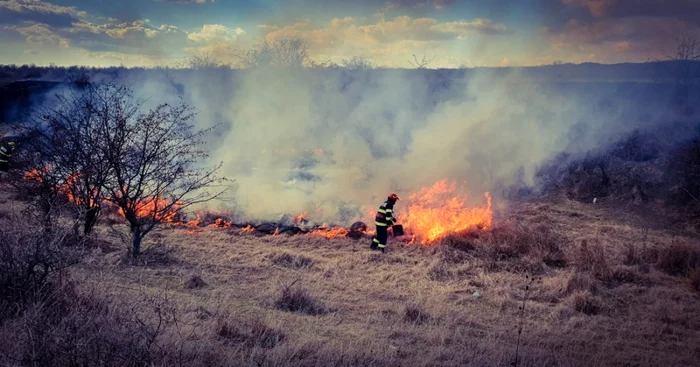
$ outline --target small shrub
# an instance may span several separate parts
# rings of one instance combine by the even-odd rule
[[[406,305],[404,312],[404,321],[410,323],[421,324],[426,322],[430,319],[430,315],[427,313],[422,305],[414,303],[410,303]]]
[[[272,263],[285,267],[294,269],[311,268],[315,262],[311,258],[299,255],[295,255],[285,252],[284,253],[273,255],[271,259]]]
[[[656,264],[656,268],[672,276],[685,276],[689,274],[694,270],[700,268],[700,250],[692,247],[686,244],[675,243],[664,249],[660,250]]]
[[[595,297],[588,293],[579,293],[574,296],[573,301],[573,306],[575,311],[588,315],[594,315],[599,313],[601,309],[601,303],[599,299]]]
[[[280,295],[275,302],[275,307],[280,310],[290,312],[294,312],[312,315],[318,315],[327,313],[328,309],[320,302],[310,295],[309,291],[305,288],[297,287],[296,288],[293,283],[287,286],[283,286]]]

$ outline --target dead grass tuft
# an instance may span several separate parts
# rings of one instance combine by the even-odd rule
[[[328,308],[310,294],[310,292],[305,288],[295,286],[294,283],[282,286],[281,292],[275,303],[275,307],[280,310],[289,312],[293,312],[311,315],[318,315],[325,314],[329,312]]]
[[[207,284],[199,275],[195,274],[191,274],[187,279],[185,282],[185,287],[188,289],[198,289],[203,287],[207,285]]]
[[[578,272],[579,271],[572,273],[568,279],[565,290],[565,294],[572,294],[576,292],[581,291],[595,293],[598,291],[596,280],[586,273]]]
[[[655,266],[660,270],[670,275],[677,276],[686,276],[696,269],[700,268],[700,249],[694,248],[687,244],[683,243],[673,243],[673,244],[661,250],[660,251]]]
[[[606,251],[605,247],[601,244],[597,242],[589,243],[587,239],[583,239],[580,243],[574,254],[575,258],[575,264],[580,271],[585,271],[589,272],[597,279],[604,281],[609,281],[612,277],[612,272],[608,263]]]
[[[179,260],[174,255],[174,248],[162,243],[155,243],[144,250],[134,262],[129,253],[124,253],[124,263],[126,264],[135,262],[136,264],[149,267],[166,267],[179,264]]]
[[[427,270],[428,278],[435,281],[444,281],[448,280],[452,277],[452,273],[448,266],[443,261],[439,260],[433,263]]]
[[[291,254],[287,252],[282,252],[284,253],[270,255],[270,258],[272,263],[283,267],[295,269],[310,268],[314,265],[314,261],[310,258],[305,256]]]
[[[250,346],[255,347],[259,347],[267,349],[275,347],[285,339],[285,334],[280,330],[271,327],[259,320],[255,320],[250,327]]]
[[[423,305],[415,303],[409,303],[405,306],[404,313],[404,322],[412,323],[417,324],[422,324],[426,322],[430,319],[430,316],[425,309]]]
[[[444,246],[465,252],[469,252],[475,250],[475,240],[479,238],[479,234],[478,231],[467,231],[460,233],[450,234],[446,236],[441,240],[441,244]]]
[[[240,331],[240,330],[237,326],[232,324],[229,320],[225,320],[219,319],[216,324],[216,335],[222,338],[230,340],[239,341],[243,341],[246,335]]]
[[[626,283],[642,285],[649,286],[649,279],[638,271],[636,267],[620,265],[613,267],[611,274],[611,280],[617,283]]]
[[[695,269],[689,274],[689,278],[691,283],[692,288],[696,291],[700,293],[700,269]]]
[[[239,323],[234,324],[232,319],[218,319],[216,326],[216,335],[227,342],[236,344],[240,343],[250,348],[256,348],[270,349],[275,347],[285,339],[285,334],[279,330],[271,327],[259,319],[255,319],[248,325]]]
[[[599,313],[601,309],[601,300],[588,292],[584,292],[582,293],[578,293],[573,296],[573,307],[575,311],[588,315],[595,315]]]

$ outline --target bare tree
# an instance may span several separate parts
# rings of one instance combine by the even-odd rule
[[[275,53],[277,57],[277,62],[280,66],[294,68],[298,68],[304,66],[309,59],[307,42],[299,38],[292,38],[290,39],[284,39],[279,41],[273,45],[276,52]]]
[[[187,69],[199,70],[204,69],[213,69],[222,66],[222,64],[218,63],[210,53],[206,52],[201,52],[185,57],[173,62],[172,67],[182,69],[182,68]]]
[[[269,66],[273,64],[273,50],[271,46],[267,41],[263,40],[250,49],[245,50],[241,50],[236,54],[244,68],[250,68],[262,66]]]
[[[318,65],[311,62],[309,55],[307,42],[299,38],[290,38],[275,42],[261,41],[250,49],[240,51],[236,54],[244,68],[267,67],[299,68],[308,65]]]
[[[130,94],[114,94],[113,104],[126,108],[115,109],[110,117],[103,120],[100,128],[102,132],[99,145],[109,164],[110,174],[104,186],[107,200],[116,205],[130,226],[132,254],[135,258],[139,255],[143,238],[159,224],[174,220],[180,211],[192,205],[209,201],[220,196],[226,189],[212,194],[207,190],[222,179],[216,176],[221,164],[213,168],[199,167],[199,160],[208,157],[207,152],[202,149],[204,135],[214,128],[194,131],[190,122],[195,116],[190,106],[183,102],[178,105],[162,104],[145,113],[121,113],[131,111],[127,106],[141,106],[140,102],[135,104]]]
[[[56,100],[52,108],[41,108],[36,110],[32,119],[21,127],[27,143],[22,151],[30,153],[25,156],[25,171],[29,172],[28,176],[16,181],[24,188],[31,188],[42,202],[50,206],[58,202],[59,198],[72,205],[78,218],[83,222],[83,236],[90,233],[98,218],[103,200],[103,188],[111,172],[104,150],[100,146],[100,141],[103,134],[104,121],[113,117],[118,110],[121,115],[133,115],[136,111],[137,105],[126,106],[117,102],[128,96],[128,91],[122,88],[114,88],[90,83],[71,88],[56,96]]]
[[[16,170],[16,185],[42,205],[42,212],[46,213],[46,227],[50,226],[52,219],[48,217],[54,207],[66,201],[79,210],[85,224],[84,233],[89,233],[104,202],[114,204],[130,226],[132,252],[135,258],[139,255],[143,238],[160,223],[172,221],[185,207],[215,199],[226,190],[211,195],[207,189],[220,180],[216,175],[221,165],[208,169],[199,166],[199,160],[208,156],[202,148],[204,135],[212,129],[194,131],[190,122],[195,116],[191,107],[183,102],[175,106],[162,104],[147,112],[142,112],[143,100],[136,99],[128,87],[107,82],[98,84],[92,84],[82,92],[73,90],[57,99],[56,107],[38,113],[39,117],[33,121],[37,126],[24,126],[26,146],[20,146],[22,170]]]
[[[435,54],[432,58],[428,59],[425,55],[419,60],[415,54],[413,54],[414,61],[413,62],[409,60],[408,61],[412,66],[418,69],[423,69],[427,68],[430,63],[435,60]]]
[[[353,57],[342,60],[341,65],[345,68],[352,70],[369,70],[373,68],[371,62],[364,56],[353,56]]]
[[[335,64],[330,60],[325,60],[321,61],[311,60],[311,58],[308,62],[308,67],[313,68],[327,68],[335,66]]]
[[[686,32],[678,37],[675,54],[666,54],[666,58],[670,61],[674,62],[674,78],[676,78],[678,84],[697,84],[700,80],[700,46],[695,35]]]

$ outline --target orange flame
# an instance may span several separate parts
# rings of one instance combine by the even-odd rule
[[[75,188],[80,175],[78,172],[70,175],[66,178],[64,183],[55,188],[58,193],[65,196],[69,202],[78,205],[88,204],[89,207],[96,203],[91,202],[85,203],[83,199],[74,195],[71,188]],[[24,173],[22,179],[29,181],[35,181],[39,183],[45,182],[44,181],[43,177],[51,172],[52,168],[50,166],[46,166],[42,169],[33,169],[30,171]],[[98,189],[94,188],[92,190],[94,199],[97,190]]]
[[[201,222],[201,217],[199,213],[196,216],[196,218],[185,223],[185,225],[193,227],[197,227],[200,226]]]
[[[250,225],[248,225],[240,230],[242,231],[240,232],[254,232],[255,230],[255,228]]]
[[[162,222],[175,223],[178,212],[182,204],[179,202],[172,203],[164,199],[159,197],[148,197],[139,201],[135,206],[135,212],[138,217],[149,217],[154,216],[155,220]],[[118,212],[121,216],[125,216],[124,211],[119,207]],[[170,206],[167,210],[163,209]]]
[[[233,223],[223,218],[217,218],[214,222],[207,227],[214,228],[228,228],[233,226]]]
[[[330,229],[318,229],[311,232],[307,233],[307,236],[318,236],[330,239],[333,238],[345,237],[349,232],[349,230],[341,227],[338,227]]]
[[[44,181],[43,180],[42,177],[44,172],[41,171],[37,169],[32,169],[31,171],[25,172],[23,176],[23,180],[31,181],[29,180],[35,181],[40,183]],[[49,168],[47,167],[45,172],[48,172]]]
[[[475,228],[488,229],[492,226],[492,209],[490,192],[485,193],[486,207],[469,208],[466,203],[466,198],[455,193],[456,184],[447,180],[442,180],[429,187],[424,188],[409,196],[405,215],[399,214],[397,217],[404,226],[407,232],[413,235],[411,243],[419,240],[424,244],[430,244],[448,234]],[[397,212],[401,212],[400,208]]]
[[[308,214],[308,212],[306,211],[296,216],[295,217],[294,222],[297,224],[299,224],[303,222],[306,218]]]

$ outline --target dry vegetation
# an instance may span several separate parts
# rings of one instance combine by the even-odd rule
[[[424,248],[391,241],[386,255],[368,250],[368,240],[332,239],[299,235],[260,236],[235,230],[208,228],[192,233],[184,229],[163,229],[148,240],[138,266],[129,260],[126,247],[101,223],[79,253],[82,262],[41,281],[43,291],[9,303],[4,299],[0,335],[5,342],[0,347],[2,365],[131,365],[370,366],[444,365],[499,366],[514,363],[517,344],[520,366],[588,366],[592,365],[683,366],[700,364],[700,315],[700,250],[692,233],[670,232],[657,220],[654,226],[646,226],[649,220],[601,206],[559,199],[549,202],[511,204],[507,215],[497,218],[498,227],[488,232],[473,232],[450,236],[439,246]],[[2,201],[3,234],[10,227],[32,232],[11,219],[21,204],[5,196]],[[24,241],[4,241],[3,256]],[[518,344],[518,329],[522,324],[522,334]]]

